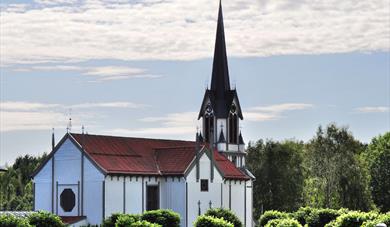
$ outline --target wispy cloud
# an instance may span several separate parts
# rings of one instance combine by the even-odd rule
[[[154,0],[125,1],[99,0],[76,1],[54,0],[37,0],[34,4],[4,4],[1,8],[1,17],[2,31],[0,35],[2,42],[1,60],[3,64],[59,61],[64,62],[100,59],[140,60],[145,59],[182,60],[212,57],[216,22],[218,1],[200,0],[195,1],[187,0],[160,1]],[[262,1],[243,0],[239,1],[224,1],[224,11],[227,43],[230,56],[261,56],[295,54],[308,54],[385,51],[389,51],[390,25],[389,17],[390,7],[387,0],[356,1],[352,0],[322,0],[316,1],[296,0]]]
[[[95,120],[103,116],[99,114],[97,109],[106,108],[141,108],[146,107],[146,105],[127,102],[112,102],[90,103],[85,103],[70,105],[56,104],[25,102],[15,102],[7,101],[0,103],[0,131],[36,130],[46,130],[55,127],[63,127],[66,125],[69,118],[68,111],[70,109],[79,109],[79,111],[74,111],[72,115],[73,123],[76,125],[82,123],[87,124],[90,126],[96,124]]]
[[[283,117],[286,112],[290,111],[299,110],[303,110],[308,109],[313,107],[313,105],[312,104],[302,103],[282,103],[284,104],[280,104],[265,106],[260,106],[248,108],[249,109],[245,112],[245,116],[248,121],[266,121],[275,120],[280,118]]]
[[[196,132],[196,127],[199,123],[197,120],[197,112],[180,112],[178,113],[171,113],[161,117],[149,117],[138,120],[145,123],[153,123],[154,127],[146,127],[130,129],[120,128],[113,129],[106,131],[107,133],[124,135],[137,136],[155,136],[180,135],[181,137],[186,136],[188,137],[192,135]]]
[[[386,113],[390,112],[390,108],[385,106],[368,106],[366,107],[360,107],[355,109],[355,112],[362,113]]]
[[[151,79],[163,77],[160,75],[156,75],[148,73],[146,69],[137,68],[122,66],[98,66],[92,67],[88,66],[66,65],[32,65],[30,66],[26,66],[22,67],[10,68],[14,71],[21,72],[26,72],[41,71],[45,72],[72,71],[78,72],[82,75],[90,76],[96,79],[96,81],[101,81],[120,80],[132,78],[147,78]]]

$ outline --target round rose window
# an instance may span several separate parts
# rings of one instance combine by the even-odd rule
[[[75,195],[72,189],[68,188],[63,190],[60,196],[60,204],[62,208],[65,212],[71,212],[75,206]]]

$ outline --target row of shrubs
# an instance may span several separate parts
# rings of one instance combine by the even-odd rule
[[[4,214],[0,215],[0,227],[63,227],[65,226],[61,219],[58,216],[48,212],[42,211],[38,211],[40,212],[33,213],[29,215],[26,217],[17,217],[11,214]]]
[[[133,214],[126,214],[114,213],[103,222],[103,227],[170,227],[180,227],[180,215],[170,210],[155,210],[153,211],[148,211],[141,215]],[[242,227],[242,224],[238,217],[232,212],[229,210],[217,208],[208,210],[204,215],[198,217],[194,224],[195,227]]]
[[[335,209],[318,209],[307,207],[302,207],[297,211],[292,213],[288,213],[277,211],[267,211],[259,218],[259,227],[375,227],[378,223],[383,223],[390,227],[390,212],[385,214],[381,214],[377,212],[368,212],[352,211],[345,209],[333,210]]]
[[[114,213],[103,222],[102,226],[105,227],[180,227],[180,215],[170,210],[155,210],[153,211],[147,211],[141,215],[135,214],[124,214]],[[6,214],[0,215],[0,227],[64,227],[65,225],[58,216],[48,212],[42,211],[30,214],[26,217],[17,217],[11,214]],[[242,227],[243,225],[237,216],[229,210],[216,208],[218,209],[209,209],[204,215],[198,217],[194,224],[195,227]]]
[[[125,214],[115,213],[113,214],[103,222],[103,227],[162,227],[180,227],[180,215],[170,210],[154,210],[152,211],[147,211],[141,215],[135,214]]]

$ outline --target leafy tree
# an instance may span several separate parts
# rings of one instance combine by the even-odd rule
[[[379,209],[383,212],[390,211],[390,147],[390,132],[385,133],[387,134],[373,138],[366,151],[363,155],[368,166],[371,178],[370,179],[371,192],[373,200]]]
[[[275,142],[270,140],[265,142],[259,140],[256,144],[252,145],[250,144],[248,148],[247,166],[252,173],[256,176],[256,180],[254,183],[254,202],[255,216],[259,216],[262,210],[273,210],[292,211],[297,209],[301,206],[303,201],[302,197],[303,193],[304,171],[302,152],[304,146],[302,142],[291,141]]]
[[[305,182],[310,182],[310,184],[306,184],[305,191],[310,191],[306,195],[314,196],[316,198],[305,198],[306,201],[315,201],[315,204],[310,204],[318,207],[335,208],[339,208],[344,207],[352,209],[368,210],[372,207],[372,203],[368,187],[368,175],[358,156],[364,151],[365,147],[362,143],[354,139],[353,135],[344,127],[339,128],[334,124],[329,124],[325,130],[320,126],[315,137],[311,140],[307,146],[307,165],[310,171],[310,176]]]
[[[47,157],[45,153],[42,157],[35,157],[28,155],[18,157],[15,162],[11,167],[7,168],[7,172],[0,173],[0,210],[23,210],[27,211],[32,209],[33,200],[31,175],[41,162]]]

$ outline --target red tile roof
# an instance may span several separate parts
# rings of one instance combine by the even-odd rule
[[[195,157],[195,142],[191,141],[152,139],[142,138],[120,137],[96,135],[84,134],[85,135],[72,133],[71,136],[82,146],[89,157],[108,174],[123,174],[146,175],[183,175]],[[223,155],[216,151],[214,154],[217,167],[226,179],[250,179],[246,175],[237,168]]]

